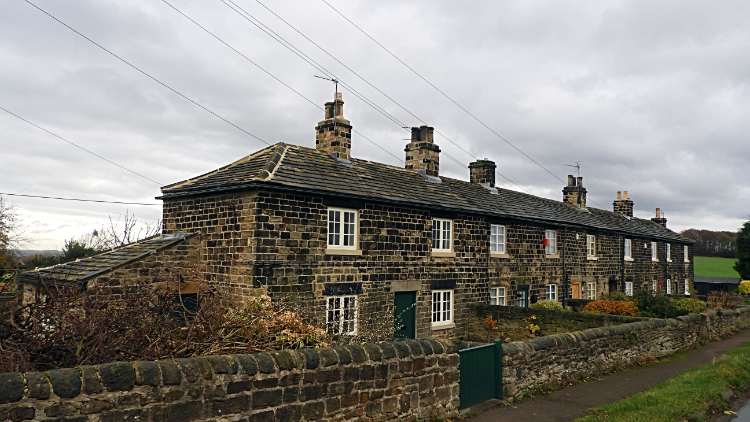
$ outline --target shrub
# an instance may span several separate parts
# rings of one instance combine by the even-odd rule
[[[699,300],[695,298],[683,298],[673,301],[674,306],[677,310],[684,311],[690,313],[699,313],[703,311],[707,306],[706,302]]]
[[[654,318],[674,318],[688,313],[687,311],[679,310],[673,306],[669,297],[663,294],[652,291],[648,289],[641,289],[636,291],[633,297],[636,304],[639,310],[639,316]]]
[[[750,280],[745,280],[740,282],[739,287],[739,292],[743,294],[750,294]]]
[[[630,316],[636,316],[638,312],[638,308],[634,302],[630,301],[610,300],[603,299],[590,302],[584,307],[583,312],[591,313],[615,315]]]
[[[541,309],[556,310],[562,311],[564,309],[561,303],[555,300],[543,300],[529,305],[533,308]]]
[[[614,291],[602,296],[602,299],[608,300],[621,301],[631,301],[632,297],[631,296],[627,296],[624,292]]]

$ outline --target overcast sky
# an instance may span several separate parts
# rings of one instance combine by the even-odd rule
[[[735,231],[750,214],[750,89],[750,1],[639,1],[545,1],[327,0],[331,5],[482,122],[561,179],[574,170],[564,165],[579,162],[591,206],[610,209],[617,190],[628,190],[638,217],[651,218],[660,206],[673,230],[700,228]],[[143,223],[160,219],[159,187],[213,170],[260,149],[266,145],[202,109],[105,52],[23,0],[0,0],[0,106],[86,149],[155,181],[147,180],[85,152],[0,110],[0,192],[21,194],[158,204],[154,206],[83,203],[8,196],[23,215],[30,249],[59,249],[65,239],[82,235],[130,211]],[[331,83],[312,77],[323,74],[219,0],[169,0],[174,6],[245,56],[225,46],[165,3],[157,0],[31,0],[34,4],[147,73],[239,127],[269,143],[285,142],[314,148],[316,123],[324,117],[320,107],[334,95]],[[468,163],[476,157],[494,160],[500,173],[534,195],[561,200],[563,183],[531,161],[372,41],[322,0],[233,0],[237,5],[401,123],[393,122],[344,87],[345,114],[359,134],[352,136],[352,156],[402,166],[407,134],[400,126],[434,125],[443,175],[468,180]],[[498,176],[500,187],[520,189]]]

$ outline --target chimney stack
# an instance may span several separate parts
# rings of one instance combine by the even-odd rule
[[[574,176],[568,174],[568,185],[563,190],[563,202],[572,204],[580,208],[586,208],[586,190],[583,186],[582,177],[575,178]]]
[[[343,117],[343,102],[341,93],[336,92],[334,101],[325,103],[325,116],[324,120],[320,121],[316,127],[316,149],[333,156],[338,159],[351,161],[351,131],[352,127],[349,121]]]
[[[424,125],[420,127],[412,127],[411,143],[407,144],[405,149],[406,155],[405,168],[417,171],[427,176],[439,177],[439,157],[440,149],[433,141],[433,136],[434,128]]]
[[[618,191],[617,194],[617,199],[613,203],[613,212],[621,214],[628,217],[633,217],[633,212],[634,204],[632,200],[628,199],[628,192],[626,191],[622,192]]]
[[[473,183],[479,184],[485,187],[494,188],[495,186],[495,173],[496,165],[493,161],[486,159],[469,163],[470,175],[470,182]]]
[[[666,228],[667,226],[667,220],[661,212],[660,208],[656,208],[656,217],[650,220]]]

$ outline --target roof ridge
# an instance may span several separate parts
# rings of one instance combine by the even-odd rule
[[[274,174],[281,164],[284,159],[289,148],[289,145],[283,142],[280,142],[274,145],[278,147],[277,148],[276,152],[272,155],[263,168],[254,179],[259,180],[267,181],[273,178]]]
[[[274,148],[278,149],[279,145],[287,145],[281,141],[277,143],[269,146],[239,159],[231,163],[214,170],[208,172],[185,180],[161,187],[163,193],[167,190],[172,190],[188,186],[200,180],[227,170],[250,160],[251,159],[259,156]]]

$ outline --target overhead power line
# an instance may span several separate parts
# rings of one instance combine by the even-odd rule
[[[339,77],[303,52],[237,4],[232,0],[219,0],[225,5],[289,50],[316,69],[337,80],[345,88],[350,91],[357,97],[400,127],[408,130],[407,125],[346,83]],[[353,70],[269,8],[259,1],[258,3],[287,25],[359,78],[390,100],[419,121],[424,123],[424,121]],[[165,0],[162,0],[176,11],[197,25],[234,51],[245,57],[241,53],[189,17]],[[434,131],[477,161],[479,159],[439,131]],[[523,191],[529,192],[502,174],[496,171],[497,174]],[[464,168],[465,164],[449,154],[444,152],[447,157]]]
[[[245,55],[222,39],[183,12],[170,3],[165,0],[161,0],[175,11],[208,34],[261,70],[302,98],[320,110],[325,110],[322,107],[271,73],[254,61],[250,59]],[[371,140],[356,130],[352,129],[353,132],[356,133],[391,156],[398,160],[399,158],[375,142]],[[322,72],[327,73],[327,71],[320,69]],[[232,7],[224,3],[226,5],[234,10]],[[235,10],[239,14],[244,17],[243,15]]]
[[[34,198],[47,199],[68,201],[85,202],[103,203],[114,204],[135,205],[154,206],[161,206],[162,204],[147,203],[127,202],[96,200],[87,199],[73,198],[52,197],[46,196],[28,195],[22,194],[6,193],[0,192],[0,195]]]
[[[431,82],[424,77],[375,39],[366,32],[333,6],[327,0],[320,0],[323,2],[348,22],[370,39],[407,68],[450,101],[460,108],[466,113],[509,145],[558,180],[564,183],[564,181],[541,164],[513,144],[453,99]]]
[[[343,86],[387,118],[408,131],[407,125],[344,82],[337,76],[304,53],[249,13],[231,0],[219,0],[224,4],[280,43],[316,69],[339,81]],[[334,60],[413,117],[424,125],[425,121],[417,116],[398,102],[334,56],[260,1],[255,0],[262,6],[276,17]],[[436,133],[474,159],[480,160],[475,156],[438,130],[434,130]],[[529,193],[528,191],[498,171],[494,172],[523,191]],[[444,153],[447,157],[464,168],[465,164],[445,152]],[[227,1],[234,6],[230,6]]]
[[[192,103],[239,130],[265,144],[271,146],[268,142],[242,128],[209,109],[169,86],[127,61],[114,53],[81,33],[33,3],[28,0],[24,0],[29,4],[56,21],[111,55],[159,84]]]
[[[105,161],[140,177],[150,181],[159,185],[163,185],[162,184],[154,180],[134,171],[127,168],[119,164],[97,154],[50,131],[18,115],[0,106],[0,109],[17,118],[65,142],[88,153],[97,157]]]

